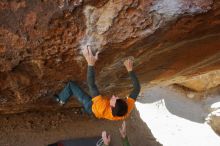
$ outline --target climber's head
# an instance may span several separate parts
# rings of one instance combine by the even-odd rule
[[[112,115],[114,116],[118,116],[120,117],[126,115],[126,114],[128,110],[128,106],[126,102],[124,101],[126,100],[121,99],[118,97],[113,95],[110,100],[110,105],[112,109]]]

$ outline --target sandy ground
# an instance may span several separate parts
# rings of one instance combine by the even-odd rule
[[[87,137],[100,136],[102,130],[105,130],[111,134],[112,138],[112,146],[121,146],[118,128],[122,122],[115,122],[95,119],[94,117],[88,117],[86,114],[82,113],[80,109],[70,109],[65,111],[57,112],[53,112],[41,113],[37,112],[25,113],[13,115],[4,115],[0,116],[0,146],[44,146],[50,143],[53,143],[59,140]],[[127,121],[127,126],[128,136],[130,141],[133,146],[158,146],[161,145],[157,143],[153,137],[146,124],[140,120],[139,114],[135,109],[130,117]]]
[[[165,146],[220,146],[220,138],[207,123],[206,120],[210,111],[210,107],[215,103],[220,103],[220,96],[219,91],[216,95],[209,94],[205,100],[197,101],[187,98],[186,95],[179,92],[171,87],[158,87],[149,88],[144,94],[144,98],[139,99],[136,103],[137,108],[143,121],[147,123],[156,139],[157,138],[159,142]]]

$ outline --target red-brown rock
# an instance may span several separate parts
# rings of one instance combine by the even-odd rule
[[[139,0],[127,0],[123,1],[115,0],[98,0],[94,1],[88,0],[64,0],[56,1],[50,0],[34,1],[22,0],[18,2],[2,0],[0,4],[0,87],[0,114],[21,112],[31,110],[52,110],[60,108],[52,102],[53,94],[59,92],[68,80],[75,80],[86,89],[86,63],[81,54],[81,49],[87,45],[91,45],[94,51],[99,50],[101,51],[99,59],[96,69],[97,73],[97,83],[102,93],[109,95],[113,92],[122,95],[126,95],[130,88],[130,83],[126,71],[121,62],[125,57],[130,56],[135,57],[135,69],[143,86],[149,86],[160,83],[178,76],[190,76],[220,68],[220,2],[216,0],[184,0],[177,2],[167,4],[168,0],[149,1]],[[72,99],[66,107],[73,107],[79,105]]]

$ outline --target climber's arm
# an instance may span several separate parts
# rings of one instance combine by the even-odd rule
[[[90,47],[88,46],[86,46],[88,47],[83,50],[83,54],[88,64],[87,75],[87,82],[89,89],[90,95],[93,97],[95,97],[99,95],[99,92],[97,87],[95,83],[95,72],[94,67],[95,63],[98,59],[98,51],[95,56],[93,55]]]
[[[111,140],[111,136],[110,135],[105,132],[107,131],[102,131],[102,135],[103,145],[101,146],[109,146]]]
[[[124,146],[130,146],[126,132],[126,123],[127,122],[123,121],[122,126],[123,127],[119,128],[120,133],[123,145]]]
[[[124,139],[123,137],[122,140],[123,146],[130,146],[130,144],[128,140],[128,139],[127,135]]]
[[[90,94],[92,97],[96,97],[96,96],[100,95],[99,92],[99,91],[95,83],[95,72],[94,67],[89,65],[87,71],[87,82],[89,89]]]
[[[131,98],[135,99],[135,101],[138,96],[140,92],[140,85],[138,80],[137,77],[133,71],[130,71],[129,74],[131,80],[133,85],[133,89],[129,96]]]
[[[124,61],[124,64],[128,72],[133,85],[133,89],[129,96],[131,98],[135,100],[136,100],[137,97],[140,92],[140,85],[137,77],[133,70],[133,61],[130,59],[128,59]]]

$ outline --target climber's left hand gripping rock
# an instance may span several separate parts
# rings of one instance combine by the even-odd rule
[[[95,57],[93,54],[91,50],[91,47],[89,46],[86,47],[88,48],[84,48],[83,51],[83,55],[85,58],[89,66],[94,66],[96,61],[98,60],[98,56],[99,52],[96,52]]]

